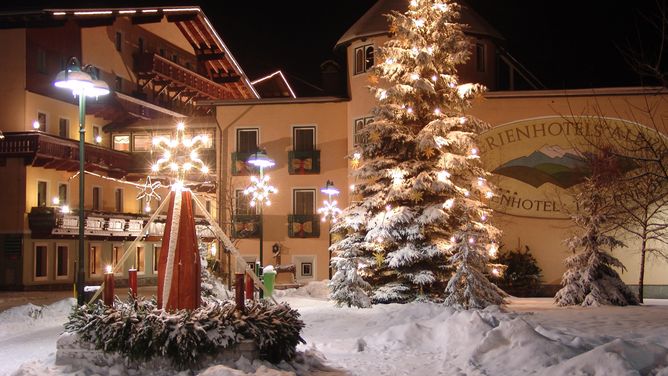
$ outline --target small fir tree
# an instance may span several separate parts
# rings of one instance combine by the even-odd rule
[[[555,296],[555,303],[560,306],[580,305],[585,306],[612,305],[638,305],[636,295],[627,287],[613,268],[625,269],[623,264],[616,258],[604,250],[607,248],[612,249],[625,245],[610,234],[612,219],[615,212],[613,196],[615,181],[621,177],[622,171],[619,165],[619,159],[612,153],[603,150],[588,156],[591,175],[578,188],[578,192],[575,197],[578,207],[572,218],[581,231],[566,241],[568,247],[574,254],[566,259],[567,269],[562,278],[562,287]]]
[[[335,254],[332,265],[337,271],[331,282],[332,296],[339,304],[367,306],[371,303],[405,302],[417,299],[441,301],[450,296],[447,303],[467,307],[481,307],[502,302],[501,292],[487,280],[488,262],[485,248],[499,233],[489,222],[489,209],[482,201],[492,195],[479,159],[476,137],[488,125],[467,113],[471,100],[484,89],[478,84],[458,84],[457,67],[468,60],[470,45],[459,23],[459,5],[448,1],[412,0],[406,14],[395,12],[389,15],[391,39],[375,51],[375,64],[370,80],[377,104],[373,111],[375,119],[362,130],[365,139],[353,156],[353,175],[359,183],[353,192],[360,200],[352,202],[342,215],[342,220],[332,228],[339,239],[330,247]],[[470,247],[450,239],[454,233],[456,238],[474,236],[477,244]],[[447,283],[452,272],[448,258],[450,254],[456,269],[455,281]]]

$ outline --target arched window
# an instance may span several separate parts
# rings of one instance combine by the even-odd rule
[[[373,67],[374,63],[374,50],[373,45],[367,45],[369,46],[365,46],[365,71],[367,71]]]
[[[354,74],[361,74],[366,72],[373,67],[374,63],[374,48],[372,44],[356,47],[354,53],[354,61],[355,65],[354,70]]]

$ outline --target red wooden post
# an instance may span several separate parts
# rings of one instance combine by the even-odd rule
[[[244,293],[244,279],[245,273],[235,273],[235,301],[237,310],[242,310],[245,308]]]
[[[104,276],[104,295],[103,299],[105,305],[109,306],[113,306],[114,294],[114,276],[113,272],[109,266]]]
[[[137,297],[138,292],[137,287],[137,269],[128,269],[129,288],[132,296],[135,300]]]
[[[254,284],[253,280],[250,275],[251,274],[247,274],[246,279],[246,299],[253,300],[254,298]]]

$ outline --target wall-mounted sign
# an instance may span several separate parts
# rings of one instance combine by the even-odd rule
[[[572,208],[572,199],[567,190],[582,182],[590,173],[584,156],[598,145],[608,144],[617,147],[645,142],[644,139],[658,140],[657,132],[637,123],[621,119],[598,117],[562,117],[558,116],[526,119],[497,126],[482,134],[479,140],[481,155],[485,168],[494,174],[493,182],[497,185],[497,194],[492,201],[493,210],[517,216],[559,219],[569,218],[568,208]]]

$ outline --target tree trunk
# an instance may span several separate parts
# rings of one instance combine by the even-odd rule
[[[641,262],[639,276],[639,291],[638,295],[639,303],[643,304],[644,276],[645,265],[646,251],[646,241],[647,240],[643,239],[641,249]]]

